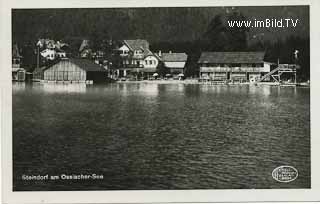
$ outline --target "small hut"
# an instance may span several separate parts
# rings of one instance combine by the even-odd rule
[[[19,49],[17,44],[15,44],[12,48],[12,81],[25,81],[26,77],[26,71],[25,69],[21,67],[21,61],[23,57],[20,54]]]

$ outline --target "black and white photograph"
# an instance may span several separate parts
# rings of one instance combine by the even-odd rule
[[[10,81],[12,88],[12,169],[12,192],[89,191],[204,190],[232,190],[267,189],[280,190],[299,189],[307,191],[311,189],[311,141],[310,74],[310,5],[302,3],[298,5],[284,5],[153,6],[101,7],[83,7],[11,8],[11,54]]]
[[[124,190],[278,188],[310,188],[310,134],[309,31],[308,6],[279,6],[272,7],[149,8],[75,9],[13,9],[12,14],[13,147],[14,190]],[[249,22],[260,23],[258,28],[246,27]],[[266,27],[266,20],[271,14],[270,27]],[[272,171],[281,166],[288,166],[277,169],[272,176]]]

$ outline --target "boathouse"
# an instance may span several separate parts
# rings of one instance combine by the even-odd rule
[[[270,63],[264,61],[265,52],[203,52],[200,57],[198,61],[199,66],[200,70],[200,78],[203,79],[215,80],[219,80],[226,81],[224,80],[241,81],[248,81],[252,79],[259,79],[264,75],[270,72]]]
[[[188,57],[189,56],[185,53],[174,53],[170,51],[169,53],[162,53],[159,51],[158,55],[161,59],[161,60],[164,64],[164,65],[170,74],[175,75],[184,74],[185,65]]]
[[[65,58],[54,64],[44,69],[43,73],[43,77],[44,81],[58,81],[77,82],[81,82],[92,81],[93,83],[100,82],[107,82],[107,72],[102,66],[98,65],[91,61],[87,59],[69,59]]]

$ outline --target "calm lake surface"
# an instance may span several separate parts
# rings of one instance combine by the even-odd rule
[[[233,86],[219,85],[150,84],[111,84],[98,86],[81,84],[73,85],[43,84],[34,83],[28,85],[16,83],[13,87],[13,130],[14,190],[112,190],[187,189],[310,188],[310,88],[242,85]],[[22,175],[40,175],[102,174],[104,179],[77,180],[66,180],[62,179],[38,181],[22,180]],[[298,178],[290,183],[279,183],[271,177],[272,170],[281,165],[289,165],[295,167],[299,172]]]

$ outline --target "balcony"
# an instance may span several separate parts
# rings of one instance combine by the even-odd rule
[[[141,63],[140,65],[134,64],[123,64],[119,66],[122,68],[144,68],[144,67]]]
[[[266,67],[200,67],[200,72],[269,72],[270,70],[270,68]]]

